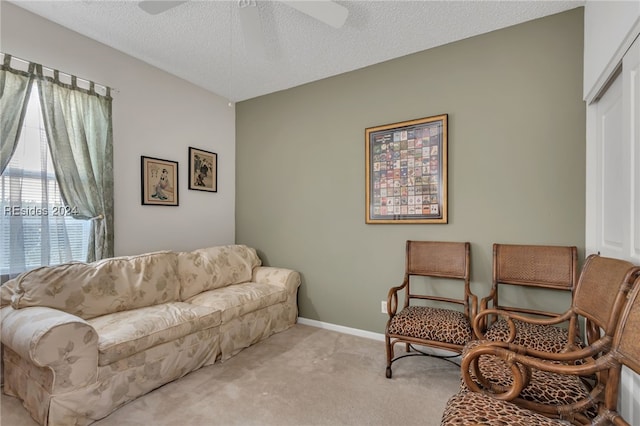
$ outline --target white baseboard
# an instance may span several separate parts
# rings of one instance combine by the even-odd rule
[[[384,334],[367,331],[315,320],[299,317],[297,323],[342,333],[384,342],[385,338]],[[427,352],[437,356],[454,356],[454,359],[460,360],[460,356],[450,351],[441,349],[424,347],[421,345],[414,344],[413,346],[427,351]]]
[[[376,333],[368,331],[348,327],[324,322],[316,320],[309,319],[301,317],[298,317],[298,323],[301,324],[329,330],[351,335],[353,335],[370,339],[380,341],[384,341],[385,335],[380,333]]]

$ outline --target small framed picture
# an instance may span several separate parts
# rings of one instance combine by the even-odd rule
[[[141,156],[141,169],[142,205],[151,205],[178,206],[178,162],[143,156]]]
[[[195,148],[189,146],[189,183],[188,188],[192,190],[196,190],[212,192],[217,192],[217,154],[215,153]]]

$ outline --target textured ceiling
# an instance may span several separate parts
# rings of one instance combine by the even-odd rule
[[[57,1],[11,1],[16,5],[146,62],[233,101],[240,101],[296,86],[437,46],[581,6],[582,1],[336,1],[350,10],[345,26],[337,30],[278,1],[257,1],[264,49],[256,54],[247,51],[238,17],[239,1],[189,1],[158,15],[149,15],[139,8],[136,1],[91,0]]]

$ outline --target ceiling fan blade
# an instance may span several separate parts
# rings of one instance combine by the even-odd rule
[[[334,2],[329,0],[319,1],[289,1],[279,0],[283,3],[295,9],[335,28],[339,28],[343,26],[348,16],[349,12],[347,8]]]
[[[143,0],[138,3],[139,7],[146,12],[152,15],[156,15],[187,2],[188,1],[150,0]]]
[[[255,2],[252,3],[242,4],[238,10],[238,14],[245,45],[246,52],[255,56],[262,56],[264,52],[264,47],[261,23],[258,7],[256,6]]]

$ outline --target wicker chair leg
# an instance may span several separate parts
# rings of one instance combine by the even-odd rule
[[[385,336],[386,348],[387,361],[386,372],[386,378],[391,378],[392,376],[392,371],[391,366],[394,355],[394,349],[389,336]]]

